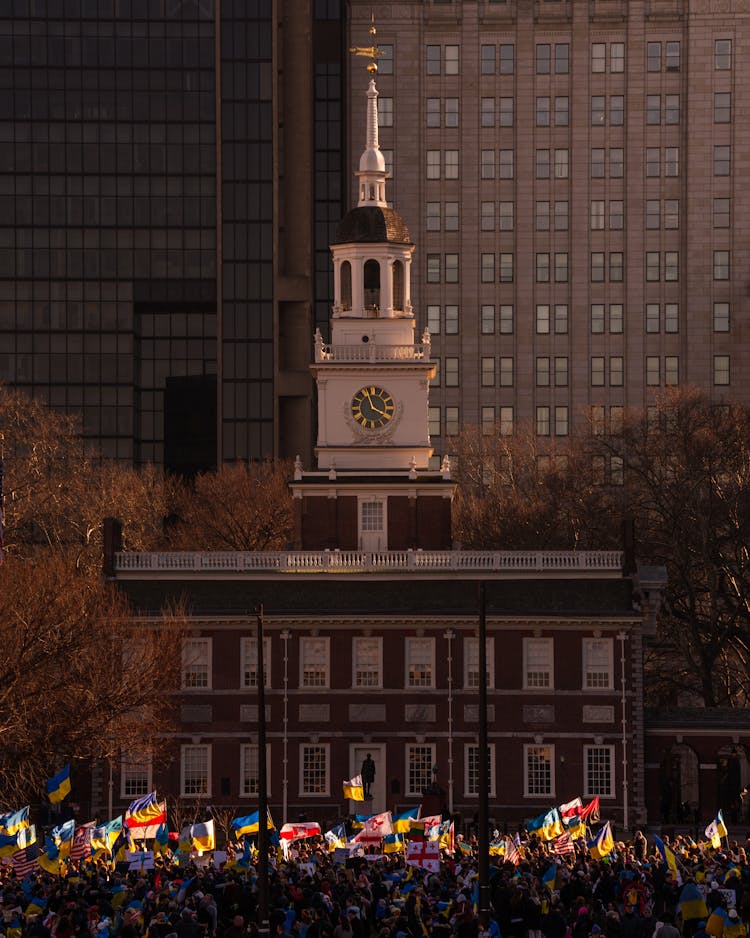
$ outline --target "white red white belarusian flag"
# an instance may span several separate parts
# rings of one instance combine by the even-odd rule
[[[321,826],[316,822],[302,822],[294,824],[284,824],[279,833],[280,839],[289,841],[289,842],[316,836],[321,834]]]

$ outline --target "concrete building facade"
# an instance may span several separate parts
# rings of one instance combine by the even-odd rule
[[[464,424],[498,425],[502,433],[526,421],[542,436],[562,444],[591,406],[598,421],[616,424],[625,407],[647,407],[661,387],[694,385],[716,400],[750,400],[750,386],[742,360],[747,338],[747,197],[740,170],[748,158],[749,127],[747,107],[750,66],[745,56],[750,16],[745,4],[679,0],[432,0],[422,3],[385,3],[378,6],[380,140],[392,177],[392,205],[407,218],[417,247],[412,266],[412,294],[420,326],[428,327],[439,370],[431,392],[431,437],[438,456],[451,451],[451,437]],[[362,41],[370,18],[371,4],[351,0],[350,41]],[[362,114],[353,108],[348,131],[353,155],[362,136]]]

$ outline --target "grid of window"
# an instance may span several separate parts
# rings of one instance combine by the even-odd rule
[[[382,639],[378,637],[353,637],[353,687],[358,688],[378,688],[382,686]]]
[[[328,768],[328,745],[311,745],[303,744],[301,748],[301,777],[300,794],[305,795],[327,795],[329,791]]]
[[[182,689],[209,689],[211,685],[211,638],[185,638],[182,643]]]
[[[479,687],[479,649],[478,638],[471,636],[466,636],[463,640],[464,668],[464,687],[468,689],[474,689]],[[487,666],[486,679],[488,688],[492,688],[494,684],[494,638],[488,637],[486,641],[486,660]]]
[[[553,687],[553,650],[554,646],[552,638],[525,638],[523,643],[524,653],[524,689],[531,689],[538,688],[549,689]]]
[[[210,781],[210,746],[206,744],[194,744],[181,746],[181,795],[187,797],[194,796],[210,796],[211,792]]]
[[[123,753],[121,760],[121,797],[133,799],[148,794],[151,790],[151,758],[143,754],[129,753]]]
[[[584,746],[585,769],[584,792],[584,797],[611,797],[613,793],[613,772],[614,750],[613,746]]]
[[[257,653],[257,638],[245,636],[241,638],[240,649],[241,687],[250,688],[258,686]],[[263,650],[264,664],[264,686],[269,687],[270,660],[271,650],[271,637],[264,637]]]
[[[612,639],[596,638],[584,638],[582,643],[583,659],[583,688],[587,690],[596,689],[611,689],[613,685],[613,644]]]
[[[471,797],[480,795],[481,770],[480,751],[478,746],[473,744],[466,744],[465,749],[465,782],[464,789],[466,795]],[[495,796],[495,744],[491,743],[488,746],[488,764],[489,778],[485,781],[490,798]]]
[[[434,664],[435,644],[433,638],[424,638],[406,637],[405,642],[406,666],[406,686],[410,688],[429,687],[434,687]]]
[[[422,795],[432,782],[432,769],[435,757],[435,745],[408,745],[406,754],[407,764],[407,795],[412,796]]]
[[[250,797],[257,796],[259,792],[259,747],[254,744],[242,744],[240,748],[240,796],[245,797]]]
[[[299,652],[300,656],[301,679],[300,683],[302,688],[327,688],[329,683],[329,657],[330,647],[329,638],[302,636],[300,640]],[[362,509],[371,504],[380,505],[382,514],[382,502],[363,503]],[[371,530],[382,530],[382,527]],[[364,525],[364,510],[362,520]]]
[[[554,747],[548,746],[526,745],[525,750],[525,794],[528,797],[553,795],[553,782],[552,771]]]

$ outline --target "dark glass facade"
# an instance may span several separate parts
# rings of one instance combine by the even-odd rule
[[[322,115],[341,141],[341,43],[324,54],[336,74],[319,87],[313,61],[274,62],[274,22],[283,29],[283,15],[306,18],[309,27],[315,14],[309,1],[292,3],[287,14],[267,0],[157,0],[7,0],[0,23],[0,380],[48,401],[54,408],[81,414],[85,435],[101,444],[105,455],[127,460],[201,469],[223,460],[282,454],[279,439],[294,439],[279,428],[279,397],[278,266],[273,254],[280,242],[274,187],[283,188],[284,176],[273,131],[280,114],[273,94],[299,94],[318,113],[308,91],[314,76],[327,107],[338,94],[335,111]],[[307,285],[300,288],[309,310],[323,290],[323,277],[312,278],[312,208],[306,207]],[[207,427],[205,406],[191,446],[182,446],[198,393],[215,402],[213,426]],[[311,175],[317,140],[298,148],[298,171]],[[294,387],[298,399],[311,398],[311,382]],[[187,378],[190,394],[166,393]],[[326,15],[341,16],[339,2],[326,4]],[[321,146],[328,162],[331,136],[326,132]],[[320,194],[326,214],[335,211]],[[172,465],[169,453],[183,453]]]

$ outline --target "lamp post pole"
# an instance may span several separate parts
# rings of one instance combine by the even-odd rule
[[[261,935],[269,935],[268,906],[268,830],[267,825],[268,809],[266,759],[265,706],[265,686],[263,634],[263,606],[260,604],[257,615],[257,673],[258,739],[258,761],[259,779],[258,816],[259,820],[258,833],[258,930]]]
[[[489,848],[489,765],[487,711],[487,660],[486,637],[486,601],[484,581],[479,581],[479,619],[478,642],[479,690],[479,817],[478,848],[479,916],[481,928],[488,929],[490,921]]]

